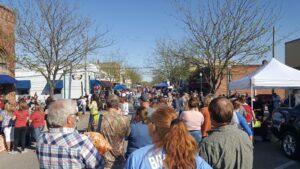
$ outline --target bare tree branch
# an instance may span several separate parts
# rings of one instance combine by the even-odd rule
[[[76,9],[67,3],[59,0],[29,0],[24,3],[20,2],[16,5],[17,17],[17,26],[16,33],[18,49],[18,56],[17,60],[20,65],[40,73],[45,77],[50,87],[50,94],[53,95],[55,80],[61,79],[64,74],[70,71],[71,67],[76,68],[83,64],[80,64],[85,56],[92,52],[94,52],[98,49],[111,45],[111,42],[106,40],[107,31],[100,33],[92,30],[92,25],[89,19],[76,14]],[[63,72],[61,76],[57,78],[58,72]]]

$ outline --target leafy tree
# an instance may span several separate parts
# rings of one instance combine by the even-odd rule
[[[187,55],[186,51],[183,47],[183,46],[164,40],[162,40],[157,42],[155,52],[154,54],[155,56],[152,62],[154,68],[153,72],[154,76],[154,80],[158,83],[162,81],[168,81],[176,87],[178,87],[180,83],[181,80],[187,79],[191,71],[189,67],[189,59],[182,59],[182,57],[177,57],[180,56]]]
[[[130,79],[132,83],[132,85],[136,85],[141,83],[142,81],[142,75],[134,69],[125,69],[125,77],[126,79]]]
[[[110,61],[112,62],[108,62],[98,63],[97,66],[99,71],[102,77],[109,80],[111,82],[120,82],[121,78],[121,70],[122,66],[121,63],[120,63],[116,61]]]

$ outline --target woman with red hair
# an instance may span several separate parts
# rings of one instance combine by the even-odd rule
[[[127,162],[126,169],[138,169],[136,168],[144,169],[153,168],[160,169],[164,168],[177,169],[209,169],[211,168],[202,158],[198,156],[197,149],[197,143],[189,133],[183,121],[177,118],[176,112],[171,108],[167,106],[160,106],[152,115],[149,120],[148,128],[153,144],[144,147],[133,152],[130,156]]]

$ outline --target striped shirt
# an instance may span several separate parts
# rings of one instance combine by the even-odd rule
[[[75,169],[84,168],[103,168],[104,163],[103,159],[93,144],[87,136],[79,134],[75,129],[69,128],[50,128],[50,131],[42,134],[37,144],[37,154],[39,161],[41,169],[71,168],[77,168]]]

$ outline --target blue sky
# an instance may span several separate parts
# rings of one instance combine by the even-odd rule
[[[127,63],[131,66],[143,66],[147,65],[147,60],[152,56],[155,45],[155,41],[160,38],[169,37],[176,39],[182,38],[185,34],[180,23],[173,16],[176,11],[170,0],[90,0],[79,0],[80,8],[80,12],[92,18],[92,19],[99,28],[104,28],[110,31],[109,35],[116,43],[112,46],[101,51],[98,56],[100,59],[115,50],[120,50],[120,53],[126,55],[128,60]],[[282,62],[284,62],[284,43],[288,41],[300,38],[300,0],[274,0],[281,6],[280,19],[275,26],[276,30],[275,40],[279,43],[276,43],[275,52],[275,56]],[[151,76],[146,74],[143,79],[151,80]],[[266,56],[267,60],[271,58],[271,51]],[[272,33],[272,28],[270,28],[270,36]]]
[[[83,1],[79,0],[80,10],[83,14],[89,16],[95,23],[98,27],[109,30],[109,36],[115,41],[114,45],[100,51],[98,58],[102,59],[113,52],[118,51],[128,59],[126,63],[130,66],[139,67],[147,66],[148,60],[152,56],[156,40],[163,37],[168,36],[176,38],[181,38],[184,34],[180,26],[172,15],[174,14],[174,9],[170,0],[128,0],[124,1],[112,0],[108,1],[102,0],[93,0]],[[144,79],[151,80],[149,73],[149,69],[143,69]]]
[[[94,23],[95,26],[103,30],[109,30],[108,37],[114,40],[114,45],[101,50],[95,55],[89,56],[91,60],[102,59],[117,51],[128,59],[127,62],[129,66],[147,66],[147,60],[151,59],[155,45],[155,40],[166,37],[171,37],[175,39],[180,39],[185,35],[181,24],[172,16],[176,12],[170,0],[78,0],[74,1],[68,0],[69,3],[77,3],[79,11],[79,14],[90,17]],[[276,40],[281,40],[276,45],[276,56],[280,61],[284,62],[284,43],[294,39],[300,38],[300,0],[275,0],[281,7],[280,19],[276,26]],[[144,80],[151,80],[151,77],[148,73],[144,72]],[[268,59],[271,58],[271,51],[266,55]],[[270,28],[270,36],[272,33],[272,28]],[[0,1],[9,1],[7,0],[0,0]]]

